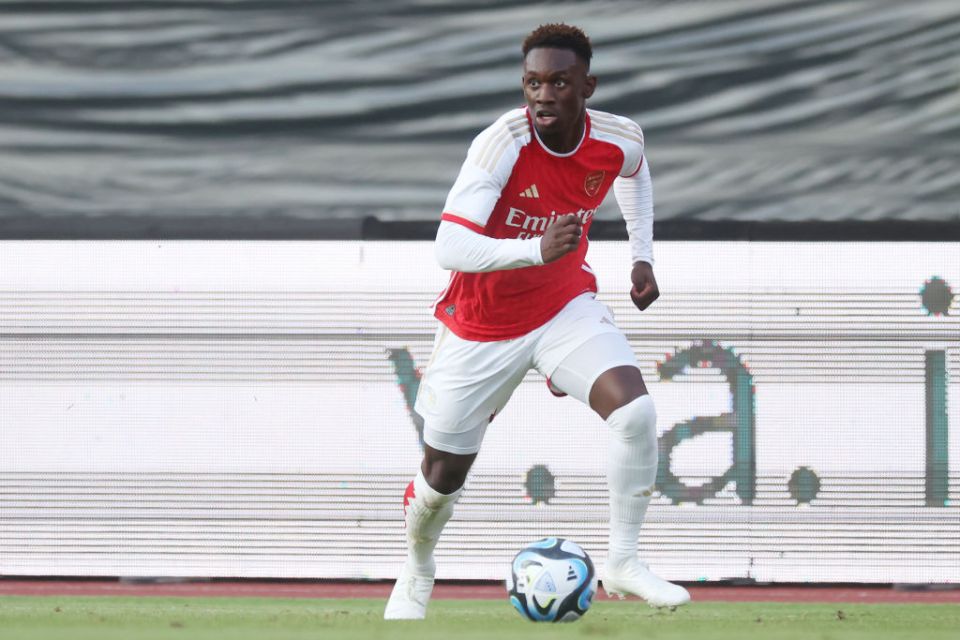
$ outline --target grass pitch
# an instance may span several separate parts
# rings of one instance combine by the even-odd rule
[[[340,600],[224,598],[94,597],[0,597],[0,640],[88,639],[93,640],[150,640],[154,639],[205,640],[395,639],[402,640],[529,640],[539,638],[586,638],[740,640],[746,637],[807,640],[956,639],[960,623],[960,605],[726,603],[695,603],[671,613],[654,610],[638,601],[598,601],[583,619],[573,624],[530,623],[522,619],[505,600],[440,600],[432,603],[426,622],[386,622],[382,620],[383,600],[361,599]]]

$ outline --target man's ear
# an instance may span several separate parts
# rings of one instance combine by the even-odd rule
[[[596,88],[598,80],[596,76],[591,75],[587,74],[583,94],[584,99],[591,98]]]

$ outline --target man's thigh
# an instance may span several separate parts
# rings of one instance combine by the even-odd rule
[[[615,333],[605,333],[592,337],[568,355],[554,371],[551,378],[551,386],[593,408],[605,418],[611,411],[603,408],[604,402],[594,407],[590,401],[593,388],[601,376],[608,371],[621,367],[632,367],[635,375],[627,379],[632,383],[635,376],[639,388],[626,390],[612,389],[619,394],[629,396],[631,392],[639,394],[646,392],[633,351],[623,334]]]
[[[590,341],[605,345],[604,351],[588,364],[592,367],[597,359],[601,361],[609,360],[612,367],[627,363],[635,364],[635,359],[623,333],[617,326],[612,313],[606,305],[596,300],[594,294],[588,293],[575,298],[553,319],[543,329],[537,340],[534,356],[534,366],[546,377],[555,382],[557,368]],[[570,391],[562,390],[570,395]]]
[[[532,364],[532,343],[524,338],[514,340],[493,342],[474,342],[460,338],[441,325],[432,358],[421,380],[415,407],[424,420],[424,441],[433,448],[461,455],[477,452],[488,424],[504,406]]]

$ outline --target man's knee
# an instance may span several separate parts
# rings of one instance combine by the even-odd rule
[[[632,400],[611,413],[607,420],[613,432],[623,440],[635,441],[645,439],[656,447],[656,422],[657,418],[655,405],[652,399],[647,393]]]
[[[425,445],[425,453],[421,469],[425,479],[432,489],[442,494],[451,494],[463,486],[476,454],[460,455],[439,450]]]
[[[592,387],[589,399],[591,407],[605,420],[614,412],[632,402],[636,399],[648,393],[640,371],[636,366],[620,366],[606,371],[597,378]]]

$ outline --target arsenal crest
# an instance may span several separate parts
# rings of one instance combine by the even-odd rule
[[[595,196],[598,192],[603,182],[605,175],[605,171],[601,170],[587,174],[584,183],[585,192],[591,197]]]

